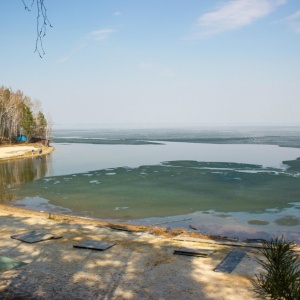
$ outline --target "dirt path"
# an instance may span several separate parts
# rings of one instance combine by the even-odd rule
[[[99,223],[86,220],[49,219],[49,215],[4,208],[0,206],[0,255],[24,262],[29,263],[19,268],[0,273],[0,299],[122,299],[243,299],[254,299],[250,278],[260,270],[255,260],[258,254],[256,249],[247,249],[247,255],[231,274],[220,273],[212,271],[234,247],[212,244],[177,241],[170,238],[156,236],[149,232],[134,232],[118,231],[104,226]],[[30,230],[46,231],[64,236],[60,239],[29,244],[10,238],[12,234],[22,233]],[[113,247],[105,251],[86,250],[73,248],[74,244],[87,239],[99,240],[117,243]],[[174,255],[173,250],[181,247],[200,248],[215,250],[213,254],[208,258]]]

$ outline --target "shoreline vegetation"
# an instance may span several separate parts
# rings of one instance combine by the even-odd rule
[[[20,142],[44,142],[47,146],[50,140],[52,129],[52,121],[50,116],[46,118],[42,111],[41,102],[38,100],[33,100],[29,97],[19,90],[15,92],[3,86],[0,86],[0,144],[14,144]]]

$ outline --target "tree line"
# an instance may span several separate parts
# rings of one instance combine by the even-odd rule
[[[0,144],[7,143],[14,143],[17,141],[17,137],[26,136],[27,141],[49,141],[51,134],[51,121],[49,117],[47,120],[42,111],[40,100],[33,100],[29,97],[19,90],[15,92],[8,88],[1,86],[0,89]]]

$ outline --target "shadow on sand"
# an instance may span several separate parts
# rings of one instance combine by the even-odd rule
[[[254,299],[250,278],[257,270],[257,266],[254,262],[257,252],[251,250],[232,274],[219,273],[212,271],[232,249],[228,247],[215,245],[201,245],[193,243],[182,242],[160,237],[156,237],[149,233],[136,233],[119,231],[93,224],[84,224],[23,216],[0,211],[0,255],[28,263],[26,266],[0,273],[0,299],[154,299]],[[24,243],[10,238],[10,235],[33,230],[46,231],[63,236],[63,239],[45,241],[33,244]],[[179,247],[197,247],[215,250],[213,254],[207,258],[182,256],[173,254],[174,249]],[[106,251],[85,250],[73,248],[74,244],[89,239],[117,243]]]

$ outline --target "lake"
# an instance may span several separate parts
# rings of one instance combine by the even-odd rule
[[[175,228],[195,228],[205,234],[212,234],[240,238],[269,238],[274,235],[283,235],[296,241],[300,241],[300,161],[300,127],[242,127],[157,129],[81,128],[57,128],[53,133],[53,145],[56,149],[53,153],[41,159],[33,158],[18,161],[2,162],[0,166],[2,184],[10,204],[27,208],[128,223],[154,225]]]

